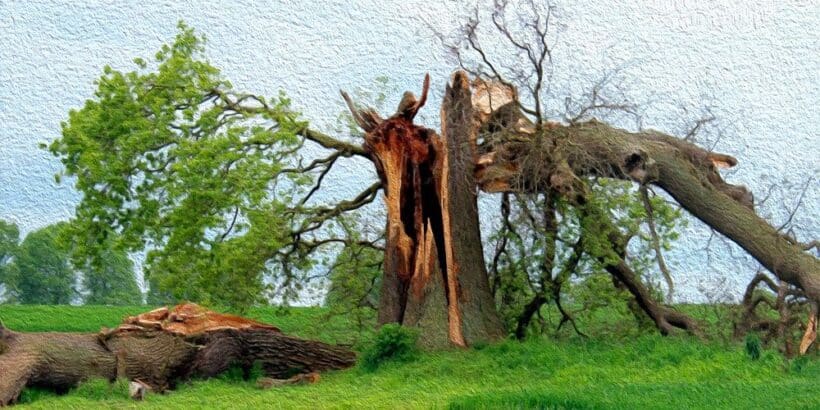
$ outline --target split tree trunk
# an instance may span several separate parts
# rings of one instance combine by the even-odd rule
[[[425,101],[429,84],[427,76],[421,98],[418,102],[412,93],[406,93],[395,115],[383,121],[373,110],[360,110],[344,95],[358,124],[366,131],[365,148],[373,161],[384,187],[388,218],[384,275],[379,310],[379,324],[396,323],[421,329],[421,344],[427,347],[466,346],[479,342],[500,340],[505,334],[491,295],[483,254],[476,199],[477,191],[473,173],[475,154],[474,142],[478,129],[472,112],[471,93],[465,76],[456,75],[453,86],[447,87],[442,108],[442,135],[414,124],[412,120]]]
[[[216,376],[232,366],[239,366],[248,370],[258,361],[267,377],[286,378],[294,374],[345,368],[355,365],[355,354],[348,349],[319,342],[287,336],[274,327],[232,316],[215,314],[188,305],[187,312],[194,315],[180,314],[178,307],[157,321],[154,312],[128,319],[120,328],[95,334],[49,333],[20,333],[0,328],[0,406],[14,403],[25,386],[37,386],[63,392],[92,377],[109,379],[124,378],[141,381],[157,392],[173,388],[176,381],[197,377],[204,378]]]

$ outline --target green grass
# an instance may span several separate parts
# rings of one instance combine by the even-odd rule
[[[386,363],[371,373],[359,368],[323,374],[320,383],[307,386],[294,386],[262,391],[249,382],[232,381],[228,378],[190,382],[165,395],[150,395],[144,403],[131,402],[116,386],[108,388],[96,380],[63,397],[37,390],[26,390],[21,408],[138,408],[142,409],[165,408],[443,408],[462,409],[485,408],[557,409],[568,408],[743,408],[820,408],[820,361],[816,358],[789,363],[772,350],[763,350],[758,360],[749,359],[740,343],[731,345],[707,343],[685,337],[645,335],[626,340],[584,339],[539,340],[522,343],[510,341],[477,349],[424,353],[408,363]],[[126,315],[142,312],[146,308],[0,306],[0,316],[9,328],[22,331],[97,331],[101,325],[114,326]],[[260,309],[250,312],[249,316],[277,325],[287,333],[334,342],[364,344],[372,336],[351,330],[343,318],[329,319],[322,308],[290,309],[289,314],[277,309]]]

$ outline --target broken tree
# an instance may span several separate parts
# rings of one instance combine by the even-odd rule
[[[15,402],[24,387],[33,386],[43,387],[63,392],[92,377],[109,379],[124,378],[141,382],[157,392],[173,388],[175,382],[196,377],[201,378],[213,377],[233,366],[239,366],[247,370],[258,362],[267,376],[286,379],[294,374],[346,368],[355,364],[355,353],[345,348],[284,335],[275,327],[240,317],[215,313],[193,304],[184,304],[171,309],[164,308],[126,319],[119,327],[96,334],[52,333],[19,333],[0,327],[0,406]]]
[[[469,90],[462,87],[447,87],[442,108],[442,135],[413,123],[414,116],[426,102],[430,79],[426,75],[421,96],[418,100],[411,92],[405,93],[395,114],[385,120],[371,109],[358,110],[347,94],[343,93],[355,121],[366,132],[364,148],[374,163],[384,189],[387,214],[385,266],[379,310],[379,323],[395,322],[424,329],[422,343],[431,346],[464,346],[480,341],[493,341],[501,338],[504,333],[490,293],[480,236],[476,198],[476,186],[473,176],[476,131]]]
[[[439,344],[444,339],[461,346],[480,340],[494,340],[502,334],[490,293],[484,264],[476,205],[476,187],[488,192],[554,192],[577,206],[584,206],[588,189],[583,179],[593,177],[624,179],[657,186],[669,193],[685,209],[717,231],[740,245],[777,276],[803,290],[816,311],[820,296],[820,262],[753,212],[751,193],[744,187],[730,184],[721,178],[716,168],[736,166],[737,160],[727,155],[713,153],[680,139],[655,131],[632,133],[595,120],[567,124],[531,122],[521,110],[514,92],[496,92],[471,86],[466,73],[457,71],[446,90],[442,108],[442,136],[411,122],[425,101],[429,79],[419,100],[407,92],[395,115],[383,120],[373,109],[360,109],[343,93],[356,123],[365,130],[365,152],[373,161],[383,185],[388,213],[385,271],[379,317],[381,323],[396,322],[421,328],[430,344]],[[656,302],[625,262],[625,245],[614,229],[604,223],[596,229],[610,237],[615,258],[602,258],[607,270],[625,286],[664,334],[676,328],[695,331],[693,320]]]
[[[442,123],[439,133],[412,123],[426,101],[429,80],[418,99],[408,92],[393,116],[382,118],[374,110],[358,108],[347,98],[354,120],[365,132],[365,145],[332,137],[310,128],[289,106],[289,100],[236,92],[204,58],[197,37],[185,25],[170,51],[160,53],[159,76],[144,67],[127,74],[113,71],[100,81],[100,90],[84,108],[71,114],[62,138],[50,146],[63,159],[65,174],[75,177],[84,201],[77,207],[77,229],[74,233],[83,257],[98,257],[112,226],[121,227],[132,251],[143,250],[147,242],[136,238],[154,238],[153,277],[160,290],[246,306],[260,299],[264,282],[274,271],[284,288],[310,279],[298,273],[315,265],[306,262],[324,245],[366,246],[386,251],[379,312],[380,323],[396,322],[422,329],[422,340],[430,346],[467,345],[497,339],[505,334],[496,312],[483,258],[476,202],[476,191],[503,192],[507,195],[533,195],[550,199],[544,207],[552,231],[561,217],[556,201],[574,208],[572,217],[580,215],[589,234],[576,242],[571,260],[585,258],[601,264],[666,334],[674,328],[693,329],[692,320],[653,299],[652,293],[628,263],[628,234],[617,229],[617,219],[590,205],[590,188],[603,178],[635,181],[644,194],[652,186],[665,190],[687,210],[752,254],[778,277],[801,288],[813,305],[815,316],[820,301],[820,264],[799,245],[756,215],[746,188],[725,183],[717,166],[733,166],[737,161],[657,131],[630,132],[591,119],[597,108],[619,107],[600,98],[599,87],[590,91],[590,104],[564,118],[564,122],[551,124],[543,107],[549,97],[551,56],[546,34],[550,13],[522,22],[528,38],[519,41],[518,31],[507,28],[503,15],[507,2],[496,2],[491,21],[524,62],[506,59],[494,64],[476,39],[477,20],[467,22],[457,53],[468,48],[478,56],[478,66],[459,60],[471,72],[455,74],[441,107]],[[374,163],[379,179],[350,198],[329,204],[311,200],[334,165],[352,156]],[[384,247],[380,240],[328,227],[335,218],[363,208],[384,189],[388,219]],[[520,317],[524,329],[550,294],[544,285],[535,290],[531,303]],[[280,184],[278,179],[294,175],[313,177],[311,187],[291,198],[290,183]],[[301,146],[313,144],[324,149],[327,156],[303,158]],[[561,283],[576,270],[572,262],[561,267]],[[271,188],[287,185],[287,195],[271,194]],[[558,255],[556,240],[543,253]],[[136,119],[125,128],[119,119],[123,116]],[[519,100],[517,90],[532,94]],[[544,263],[544,273],[557,271]]]

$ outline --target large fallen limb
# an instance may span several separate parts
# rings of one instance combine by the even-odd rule
[[[156,392],[174,387],[175,381],[198,377],[214,377],[234,365],[247,369],[259,362],[266,376],[285,379],[295,374],[351,367],[355,362],[355,354],[348,349],[323,343],[284,335],[275,327],[235,316],[215,314],[190,303],[171,309],[161,309],[128,319],[116,329],[103,331],[98,334],[46,333],[19,333],[4,329],[0,331],[0,406],[14,403],[25,386],[39,386],[63,392],[94,376],[112,380],[119,377],[143,382]]]
[[[570,196],[581,193],[573,192],[574,182],[578,177],[593,176],[633,180],[643,184],[653,184],[665,190],[687,211],[746,250],[777,277],[802,289],[814,305],[820,303],[820,261],[755,213],[751,194],[746,188],[724,182],[716,169],[736,165],[737,161],[730,156],[711,152],[686,141],[655,131],[629,132],[595,120],[567,125],[549,124],[538,130],[516,108],[512,102],[489,112],[486,116],[476,173],[479,186],[487,192],[540,191],[550,188]]]

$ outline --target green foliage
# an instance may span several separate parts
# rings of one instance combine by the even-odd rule
[[[105,66],[93,97],[80,109],[70,111],[68,120],[62,124],[62,137],[48,147],[64,163],[63,175],[73,176],[76,187],[83,195],[71,232],[76,244],[75,255],[81,266],[88,259],[119,258],[105,253],[112,248],[130,251],[148,250],[145,272],[152,290],[151,299],[194,300],[208,304],[220,304],[239,310],[266,301],[267,279],[274,279],[273,264],[296,222],[287,205],[300,185],[310,181],[310,176],[282,173],[301,141],[297,135],[305,126],[290,109],[289,99],[239,95],[204,57],[204,39],[181,22],[174,44],[163,46],[152,61],[135,59],[136,71],[122,72]],[[284,265],[282,274],[311,267],[309,260]],[[238,100],[256,102],[252,109],[239,109]]]
[[[255,361],[250,367],[237,363],[232,364],[226,371],[219,375],[219,379],[236,383],[249,381],[253,382],[264,376],[263,366],[261,362]]]
[[[13,286],[17,281],[18,276],[17,267],[13,262],[14,255],[17,251],[19,240],[19,229],[15,224],[0,220],[0,284],[5,287],[7,297],[12,296]]]
[[[758,360],[761,355],[761,342],[760,338],[757,333],[752,332],[747,334],[744,340],[744,345],[747,356],[754,360]]]
[[[362,353],[361,364],[362,368],[368,371],[374,371],[381,365],[388,361],[399,362],[406,362],[415,358],[418,352],[416,345],[418,338],[418,332],[412,329],[395,324],[386,324],[381,327],[374,340],[372,345]]]
[[[324,302],[330,309],[332,314],[348,316],[355,323],[360,332],[367,331],[373,327],[379,300],[379,292],[381,287],[383,252],[367,244],[361,244],[362,236],[356,229],[357,223],[341,220],[343,229],[348,242],[339,252],[329,269],[330,286]]]
[[[15,224],[0,220],[0,270],[4,266],[10,263],[19,242],[19,229]]]
[[[83,271],[83,286],[88,293],[84,300],[84,304],[105,305],[120,305],[127,306],[138,305],[142,303],[142,295],[137,283],[133,263],[124,251],[112,249],[107,249],[102,251],[101,257],[96,260],[97,264],[89,263]]]
[[[820,370],[820,366],[812,366],[818,363],[813,363],[809,355],[800,355],[791,360],[789,368],[790,371],[796,373],[801,373],[808,369],[814,367],[815,373],[820,373],[818,370]]]
[[[30,233],[18,247],[16,242],[19,235],[16,227],[0,221],[0,283],[5,284],[8,301],[29,304],[66,304],[71,302],[82,293],[86,293],[84,302],[90,304],[119,305],[134,305],[142,303],[142,296],[136,281],[133,264],[125,252],[107,247],[102,253],[101,258],[85,265],[77,267],[71,256],[73,247],[70,224],[63,222]],[[83,292],[79,292],[75,287],[76,274],[81,273]]]
[[[633,239],[627,244],[618,244],[628,247],[627,261],[632,269],[641,275],[651,288],[661,274],[655,271],[656,256],[651,247],[651,239],[646,223],[648,216],[634,182],[605,179],[597,179],[591,182],[592,192],[589,196],[581,223],[587,251],[595,257],[605,257],[606,262],[613,262],[617,255],[613,254],[613,248],[606,227],[610,226],[618,231],[621,236]],[[682,211],[667,202],[660,195],[653,195],[649,200],[652,208],[654,221],[662,250],[670,250],[672,242],[679,237],[678,230],[685,226],[686,220],[682,218]],[[604,271],[598,263],[596,270]]]
[[[562,395],[551,393],[532,391],[527,392],[496,394],[498,393],[484,394],[478,394],[459,397],[449,403],[447,407],[450,410],[475,409],[499,409],[503,408],[510,409],[537,409],[541,410],[586,409],[597,408],[594,404],[581,397],[575,398],[569,398]]]
[[[654,332],[654,322],[634,305],[634,298],[626,291],[614,287],[612,277],[606,273],[596,272],[579,279],[569,287],[566,293],[566,298],[571,301],[568,305],[576,311],[580,312],[576,320],[588,335],[606,336],[618,339],[633,337],[637,334],[648,332]]]
[[[513,195],[506,205],[506,220],[490,239],[497,243],[495,257],[491,263],[490,276],[499,311],[509,330],[515,329],[524,307],[540,294],[548,301],[538,313],[538,319],[530,322],[531,333],[553,331],[562,323],[563,315],[556,308],[558,300],[578,324],[589,322],[604,307],[613,307],[617,318],[628,321],[596,328],[611,335],[621,332],[632,334],[652,328],[653,324],[631,301],[632,296],[624,290],[616,288],[605,266],[620,261],[619,250],[626,250],[626,263],[638,274],[656,298],[663,300],[664,296],[658,283],[660,275],[647,222],[649,218],[635,183],[606,179],[589,179],[584,182],[588,189],[584,206],[572,204],[559,197],[544,195]],[[666,250],[678,236],[677,231],[685,224],[680,211],[656,195],[650,197],[653,219],[661,248]],[[613,243],[612,237],[632,239],[626,243]],[[582,251],[577,263],[573,265],[576,247]],[[564,322],[563,329],[573,329]]]
[[[51,390],[37,387],[31,387],[24,389],[18,398],[18,404],[23,405],[36,402],[40,403],[46,401],[50,398],[54,398],[58,397],[57,393]]]
[[[58,223],[28,234],[17,250],[14,259],[17,275],[6,282],[17,301],[24,304],[68,304],[73,301],[77,294],[74,284],[76,276],[70,264],[70,251],[61,237],[68,226],[64,223]]]

